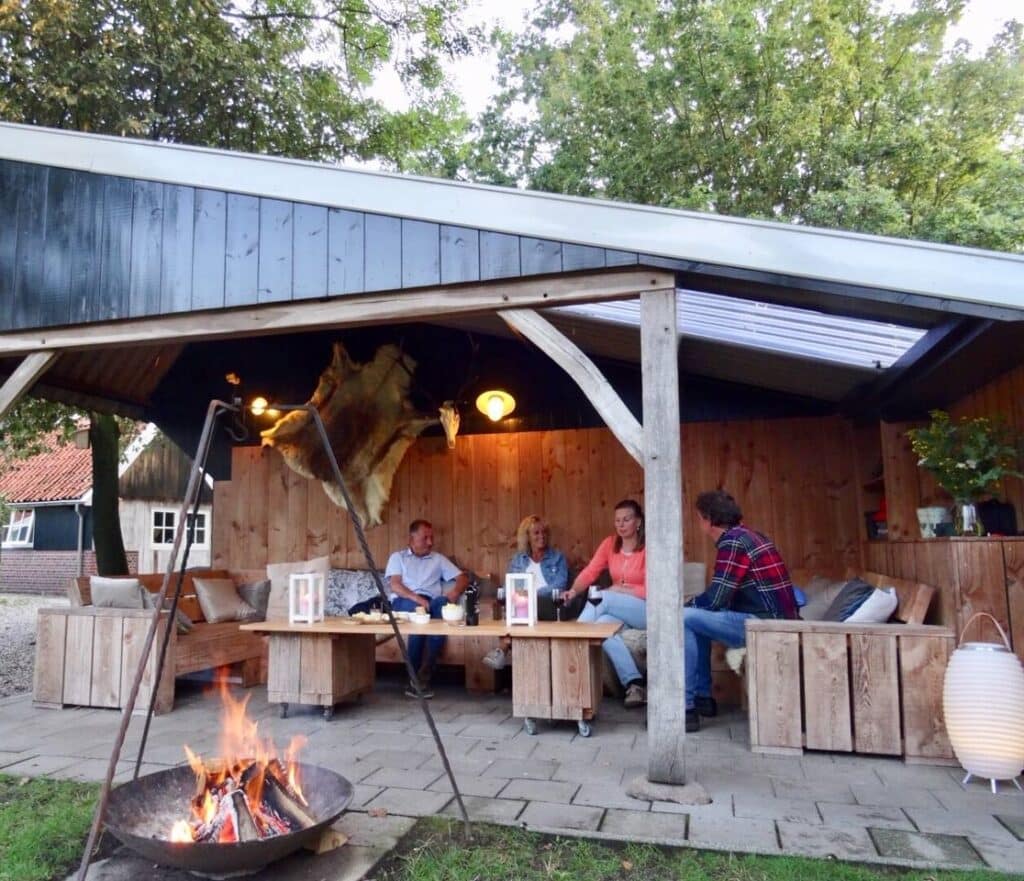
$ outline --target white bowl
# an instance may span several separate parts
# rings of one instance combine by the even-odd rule
[[[464,620],[465,615],[465,611],[460,605],[446,605],[442,607],[442,617],[445,622],[452,623],[458,623]]]
[[[431,621],[431,617],[427,614],[410,613],[409,617],[409,621],[415,624],[426,624]]]

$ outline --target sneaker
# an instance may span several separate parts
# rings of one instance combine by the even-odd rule
[[[641,685],[634,682],[627,687],[624,700],[624,706],[627,708],[633,708],[646,704],[646,689]]]
[[[695,709],[687,709],[685,717],[685,731],[688,733],[698,732],[701,727],[701,720],[699,712]]]
[[[501,670],[510,665],[510,659],[507,652],[500,648],[494,648],[483,657],[482,661],[485,665],[494,670]]]
[[[430,699],[435,695],[429,686],[429,682],[423,681],[419,683],[423,698]],[[421,695],[416,690],[410,682],[405,691],[406,696],[413,698],[417,698]]]
[[[701,696],[697,695],[695,699],[695,707],[700,716],[705,717],[713,717],[717,716],[717,704],[715,698],[708,696]]]

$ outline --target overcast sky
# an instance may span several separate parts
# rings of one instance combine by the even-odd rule
[[[1022,9],[1018,0],[970,0],[967,9],[960,23],[952,33],[950,43],[959,38],[968,39],[977,52],[986,47],[1005,21],[1013,17],[1014,9]],[[488,99],[496,87],[494,80],[496,60],[492,53],[463,60],[450,66],[450,74],[471,117],[475,117],[485,109]],[[468,24],[489,27],[499,23],[508,30],[522,30],[525,15],[536,6],[536,0],[470,0],[467,20]],[[405,105],[404,94],[396,76],[383,76],[378,79],[372,93],[391,107],[399,108]],[[892,7],[907,9],[912,5],[910,0],[891,0]]]

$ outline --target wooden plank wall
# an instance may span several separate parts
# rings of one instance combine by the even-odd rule
[[[1007,633],[1018,656],[1024,660],[1024,538],[1009,539],[956,538],[911,541],[865,542],[865,569],[922,582],[939,588],[926,622],[952,627],[959,636],[972,614],[983,611],[993,615]],[[1000,641],[997,631],[987,619],[979,619],[967,635],[969,640]]]
[[[395,478],[384,524],[366,533],[377,565],[384,567],[389,553],[406,545],[408,521],[423,516],[435,523],[436,548],[481,573],[502,573],[514,547],[516,526],[523,515],[540,512],[552,523],[553,543],[564,551],[573,566],[581,566],[612,527],[614,502],[629,497],[643,501],[643,473],[606,428],[458,437],[456,449],[450,452],[441,438],[420,439],[408,452]],[[724,486],[738,498],[750,525],[773,538],[792,568],[839,568],[860,564],[858,499],[850,425],[838,418],[684,424],[683,429],[685,558],[707,562],[713,559],[713,545],[699,531],[691,500],[703,489]],[[268,448],[240,447],[234,450],[231,481],[216,483],[212,538],[214,567],[250,568],[329,553],[333,566],[359,568],[366,566],[345,512],[328,501],[320,485],[306,480],[286,467],[278,453]]]

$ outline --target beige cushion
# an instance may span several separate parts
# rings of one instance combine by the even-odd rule
[[[825,613],[846,583],[845,579],[836,580],[821,576],[813,576],[804,584],[796,585],[802,588],[808,599],[808,603],[800,610],[802,620],[823,620]]]
[[[683,562],[683,596],[684,602],[704,592],[707,587],[706,565],[701,562]]]
[[[271,582],[271,589],[267,609],[267,620],[288,619],[288,592],[289,578],[290,574],[315,573],[322,574],[326,580],[329,569],[329,559],[327,555],[309,560],[268,564],[267,569],[267,574]]]
[[[256,610],[239,596],[234,583],[231,579],[197,578],[193,579],[197,597],[205,619],[210,623],[245,620],[257,615]]]
[[[143,590],[138,579],[132,578],[115,578],[96,576],[90,576],[90,589],[92,604],[97,607],[133,609],[144,609]]]

